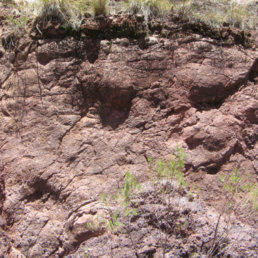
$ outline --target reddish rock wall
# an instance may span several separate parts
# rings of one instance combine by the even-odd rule
[[[189,173],[195,173],[202,170],[210,174],[239,167],[242,173],[250,172],[256,178],[258,168],[257,159],[258,106],[257,97],[257,50],[245,49],[240,45],[222,46],[218,41],[195,34],[178,34],[176,39],[163,38],[159,36],[139,40],[130,38],[113,38],[108,40],[93,38],[78,40],[71,37],[60,39],[43,39],[33,42],[29,39],[23,38],[20,43],[24,50],[18,53],[0,48],[0,63],[0,204],[1,216],[0,225],[13,241],[11,245],[28,257],[60,257],[74,250],[88,236],[75,230],[76,218],[81,209],[98,199],[101,193],[115,188],[127,170],[136,174],[143,182],[146,178],[148,169],[147,157],[159,158],[169,155],[177,144],[185,148],[187,155],[186,167]]]

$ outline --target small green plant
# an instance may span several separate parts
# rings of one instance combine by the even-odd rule
[[[8,23],[12,26],[16,28],[16,30],[24,30],[27,23],[29,19],[27,16],[24,16],[16,17],[12,15],[9,15],[7,19]]]
[[[152,157],[148,157],[147,160],[149,164],[151,164],[153,160],[153,158]]]
[[[178,182],[180,186],[187,187],[189,183],[185,180],[184,173],[182,172],[185,167],[185,157],[186,155],[182,147],[177,146],[175,150],[175,152],[172,156],[169,161],[165,161],[164,159],[159,159],[156,163],[154,167],[154,171],[155,171],[159,179],[163,178],[172,179],[177,179]]]
[[[191,187],[191,190],[197,194],[198,195],[200,195],[201,189],[201,187],[196,185],[197,184],[193,184]]]
[[[106,193],[102,193],[100,197],[101,200],[104,204],[106,202],[107,198],[107,194]]]
[[[234,194],[239,192],[240,188],[240,183],[242,179],[239,174],[239,171],[236,167],[229,175],[223,174],[220,177],[221,182],[223,182],[223,186],[225,190],[232,192]]]
[[[111,207],[111,201],[114,202],[114,200],[116,201],[118,197],[117,198],[118,194],[117,193],[111,197],[107,196],[107,194],[105,193],[103,193],[100,198],[103,203],[108,207],[109,218],[104,224],[108,230],[109,229],[112,232],[116,232],[121,229],[124,225],[120,222],[119,217],[119,210],[113,210]],[[110,200],[111,199],[113,200]]]
[[[127,207],[126,209],[125,207],[124,214],[126,217],[129,217],[138,215],[138,209],[129,207]]]
[[[168,164],[162,159],[160,159],[156,162],[155,167],[155,169],[154,167],[156,174],[157,172],[157,176],[160,178],[168,176],[169,168]]]
[[[135,176],[128,171],[127,170],[125,177],[125,182],[121,193],[124,198],[125,204],[128,205],[129,205],[132,197],[135,192],[135,190],[140,188],[140,186],[141,185],[137,184],[137,180]]]
[[[125,226],[124,225],[124,224],[120,222],[119,217],[119,211],[115,211],[112,215],[110,219],[108,221],[109,228],[112,232],[116,232]]]
[[[126,225],[122,223],[121,223],[119,218],[120,216],[125,217],[130,217],[135,216],[138,214],[138,210],[134,207],[130,207],[135,204],[132,199],[136,196],[136,191],[140,189],[142,187],[141,186],[137,181],[136,177],[128,171],[127,171],[125,175],[125,178],[124,183],[122,189],[117,189],[116,193],[114,195],[108,196],[104,192],[101,196],[101,200],[110,208],[108,208],[109,212],[108,228],[113,232],[115,232],[125,227]],[[120,206],[115,209],[110,207],[112,206]]]
[[[193,257],[196,258],[200,257],[199,256],[199,255],[196,251],[194,254],[193,252]]]
[[[16,15],[18,16],[10,15],[8,16],[6,22],[7,20],[8,24],[11,28],[11,33],[5,37],[2,38],[2,45],[3,45],[5,49],[9,49],[9,50],[13,49],[18,48],[19,42],[19,40],[23,35],[25,31],[26,25],[29,19],[28,18],[28,17],[23,14],[24,15]]]

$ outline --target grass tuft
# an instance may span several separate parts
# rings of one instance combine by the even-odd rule
[[[72,0],[40,0],[35,4],[36,8],[35,9],[37,13],[37,20],[40,20],[43,24],[43,26],[47,24],[50,21],[52,21],[56,19],[61,22],[61,23],[70,25],[71,27],[76,28],[80,25],[81,18],[80,11],[78,4],[76,1]]]
[[[107,7],[108,1],[106,0],[93,0],[92,4],[93,10],[94,15],[96,16],[103,15],[107,15]]]
[[[126,3],[127,8],[127,12],[131,13],[132,14],[140,14],[144,15],[145,20],[146,24],[150,18],[155,17],[159,17],[164,16],[167,12],[171,10],[171,6],[172,6],[169,0],[128,0]]]

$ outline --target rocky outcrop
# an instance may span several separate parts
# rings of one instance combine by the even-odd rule
[[[91,238],[89,245],[95,247],[95,235],[88,232],[77,220],[85,214],[91,214],[90,207],[96,203],[102,193],[114,190],[123,178],[126,171],[131,171],[144,181],[148,172],[148,157],[156,158],[168,156],[177,144],[185,148],[187,154],[186,165],[188,173],[203,171],[214,174],[224,169],[230,170],[238,166],[242,173],[250,172],[254,178],[257,174],[257,123],[258,119],[257,84],[257,51],[236,45],[230,47],[221,45],[216,39],[205,37],[197,33],[185,33],[181,32],[167,38],[157,35],[149,37],[104,38],[92,36],[80,39],[72,37],[32,40],[27,37],[20,39],[20,49],[15,53],[11,50],[0,49],[0,184],[1,234],[0,238],[6,249],[2,251],[4,256],[13,247],[28,257],[62,257],[76,250],[81,243]],[[152,248],[143,246],[143,257],[151,257]],[[96,246],[105,244],[106,235],[102,235]],[[148,242],[155,244],[158,238],[155,232],[153,236],[154,240]],[[149,233],[147,229],[140,232],[145,238]],[[169,250],[171,257],[180,255]],[[152,208],[148,202],[145,213]],[[189,233],[188,237],[193,237],[194,231]],[[106,255],[104,251],[95,255]],[[119,252],[120,245],[115,252]]]
[[[241,223],[229,223],[229,220],[234,220],[234,217],[220,218],[216,211],[207,207],[199,200],[194,200],[183,191],[177,191],[175,185],[171,185],[169,181],[163,181],[158,187],[147,183],[142,185],[143,194],[137,199],[138,203],[138,214],[128,222],[128,218],[121,220],[125,226],[119,234],[102,233],[101,236],[93,237],[82,244],[75,253],[67,257],[80,257],[86,254],[92,257],[164,257],[190,257],[195,254],[201,254],[215,256],[224,256],[229,255],[236,256],[240,253],[249,257],[255,256],[254,250],[256,234],[254,229]],[[220,244],[213,247],[213,242],[216,225],[219,219],[218,233],[220,240],[215,242]],[[84,215],[80,217],[81,224],[80,229],[85,225],[87,211],[84,209]],[[92,212],[97,204],[90,208]]]

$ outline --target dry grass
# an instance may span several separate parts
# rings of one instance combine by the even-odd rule
[[[155,17],[161,17],[163,16],[171,10],[171,6],[172,6],[169,0],[129,0],[125,3],[126,11],[132,14],[140,14],[144,15],[144,18],[147,25],[149,19]]]
[[[103,15],[107,15],[107,7],[108,1],[106,0],[93,0],[92,2],[93,12],[95,16]]]
[[[79,4],[80,2],[73,0],[39,0],[34,4],[35,16],[36,14],[38,20],[41,20],[42,23],[45,24],[50,20],[52,20],[52,18],[60,20],[62,23],[67,24],[74,28],[80,27],[79,26],[82,18],[81,13],[80,5]]]
[[[89,12],[95,15],[95,16],[108,14],[107,8],[112,6],[113,10],[109,8],[111,13],[117,12],[121,10],[128,13],[135,14],[139,13],[144,15],[146,24],[150,20],[148,19],[155,17],[163,17],[172,10],[173,13],[181,19],[187,19],[196,22],[201,21],[214,27],[220,27],[226,24],[246,30],[247,29],[255,30],[258,25],[258,6],[255,0],[238,1],[236,0],[129,0],[118,2],[114,0],[36,0],[34,3],[17,2],[16,7],[22,12],[29,17],[36,17],[37,20],[45,24],[53,18],[58,19],[63,23],[75,29],[79,28],[85,12]],[[10,0],[0,0],[0,3],[14,2]]]
[[[224,24],[228,24],[234,27],[245,29],[256,29],[258,25],[258,20],[257,15],[258,11],[258,7],[254,1],[245,1],[241,2],[226,0],[185,0],[181,1],[175,0],[171,0],[173,7],[173,12],[180,17],[190,19],[188,20],[202,21],[210,25],[215,27],[219,27]]]
[[[21,2],[17,2],[16,7],[25,13],[30,13],[30,17],[32,13],[36,20],[44,25],[53,19],[58,20],[63,24],[72,28],[75,29],[79,28],[85,12],[93,13],[96,17],[101,14],[107,15],[107,6],[108,0],[35,0],[37,1]]]

